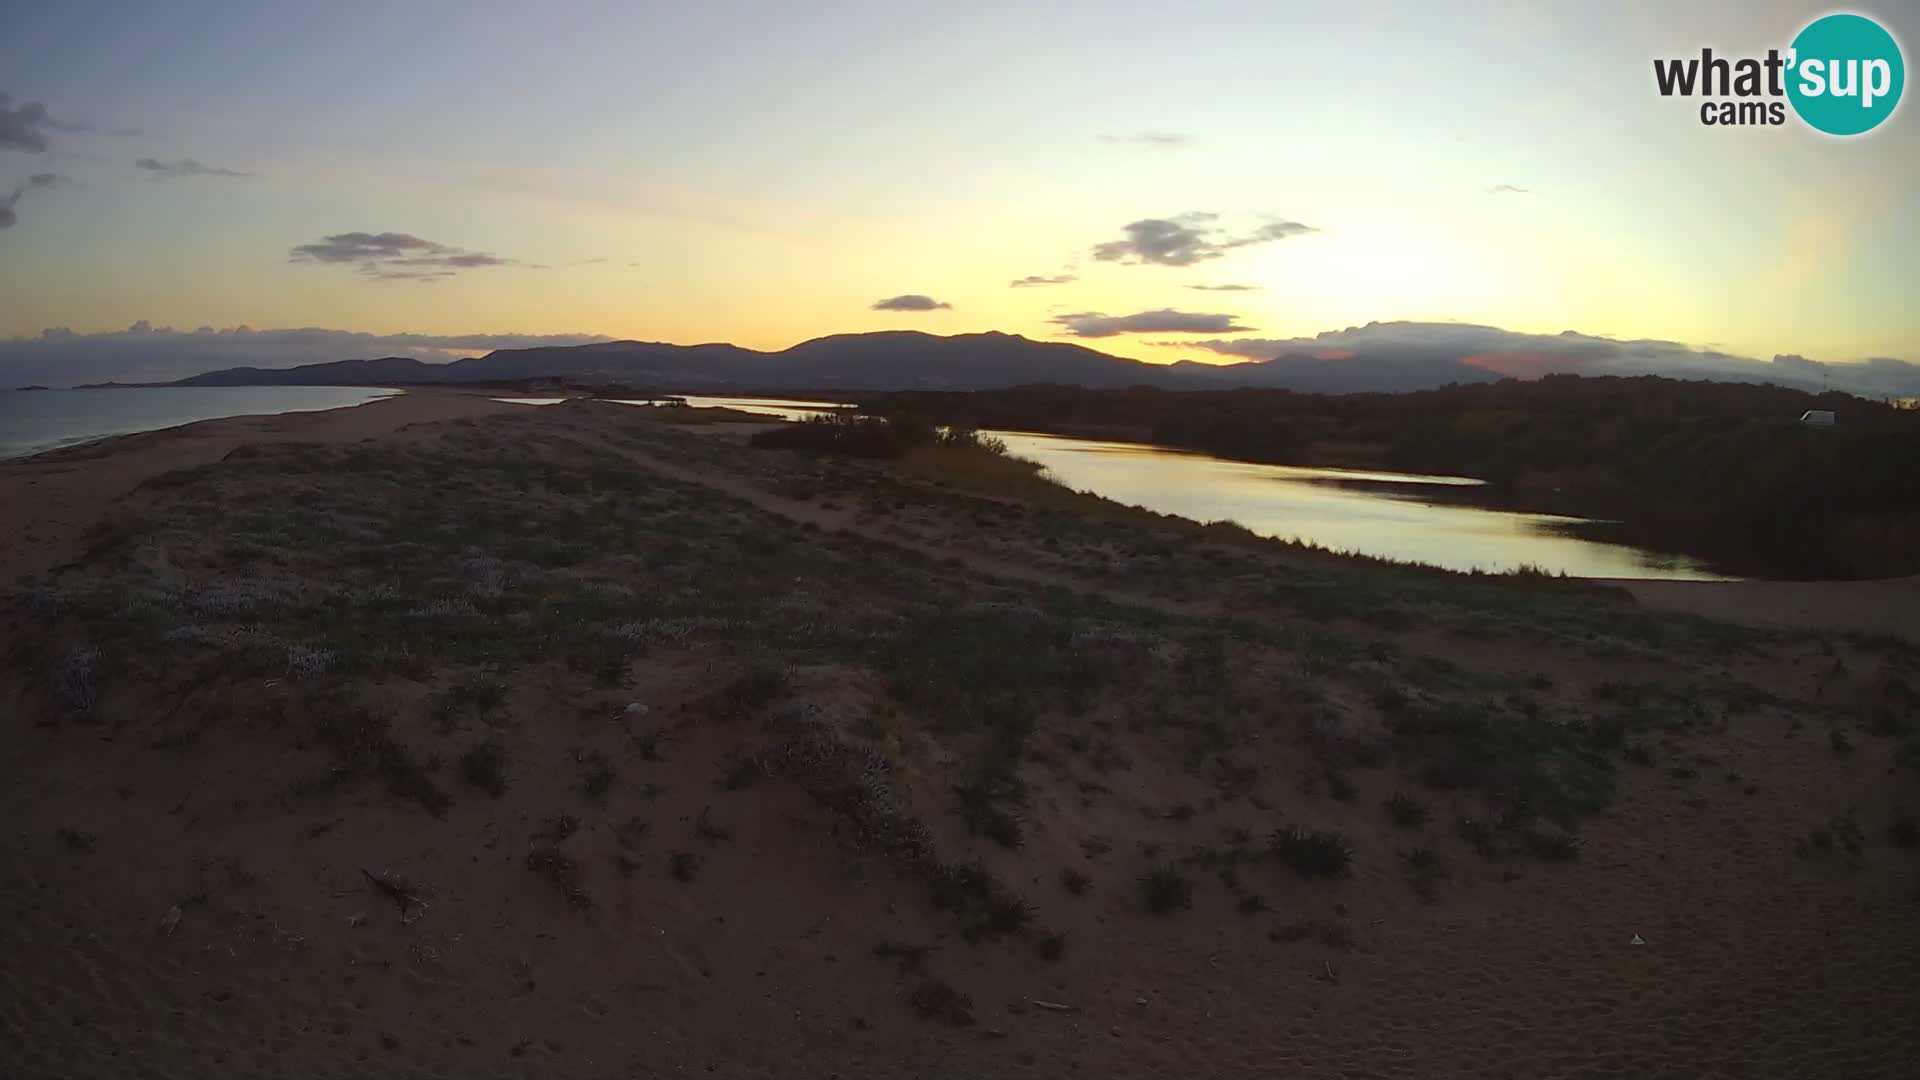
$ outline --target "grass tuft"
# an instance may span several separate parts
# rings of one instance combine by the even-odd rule
[[[1344,833],[1328,830],[1307,831],[1295,825],[1274,832],[1270,842],[1271,848],[1278,857],[1302,876],[1317,877],[1337,877],[1349,872],[1354,852]]]
[[[1148,911],[1157,914],[1166,914],[1191,907],[1193,888],[1191,881],[1183,874],[1174,868],[1162,866],[1150,869],[1138,879],[1144,903]]]
[[[1432,815],[1430,809],[1422,802],[1401,792],[1397,792],[1383,804],[1394,823],[1401,827],[1413,827],[1421,825],[1431,820]]]
[[[695,879],[704,861],[700,853],[689,851],[675,851],[670,856],[669,863],[670,873],[678,882],[689,883]]]
[[[975,933],[1006,934],[1021,932],[1031,925],[1037,914],[1035,908],[1025,899],[1016,895],[1002,895],[989,896],[983,907],[981,919]]]
[[[909,995],[909,1003],[923,1018],[944,1020],[955,1026],[969,1026],[975,1022],[972,999],[945,981],[937,979],[928,979],[918,984]]]
[[[1301,919],[1270,932],[1269,938],[1277,942],[1295,942],[1313,939],[1326,947],[1345,951],[1354,947],[1355,938],[1350,928],[1344,924],[1316,919]]]
[[[496,743],[489,741],[474,745],[461,756],[462,773],[467,782],[496,798],[503,796],[509,787],[506,752]]]
[[[1550,861],[1570,861],[1579,859],[1582,848],[1582,840],[1577,834],[1543,825],[1529,830],[1525,833],[1525,841],[1529,850],[1538,857]]]

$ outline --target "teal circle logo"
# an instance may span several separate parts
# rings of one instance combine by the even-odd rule
[[[1872,19],[1854,14],[1831,14],[1809,23],[1793,40],[1789,57],[1788,99],[1802,120],[1818,131],[1837,136],[1855,136],[1870,131],[1886,120],[1897,108],[1904,86],[1904,59],[1898,44],[1889,32]]]

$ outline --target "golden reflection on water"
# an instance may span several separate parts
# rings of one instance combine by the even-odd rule
[[[1458,570],[1506,571],[1527,567],[1581,577],[1723,580],[1686,557],[1582,539],[1564,532],[1578,518],[1488,509],[1458,502],[1459,495],[1485,483],[1472,478],[1233,462],[1185,450],[1031,433],[993,431],[1016,456],[1040,463],[1063,485],[1128,504],[1204,522],[1232,520],[1263,536],[1298,540],[1337,550]],[[693,407],[724,407],[797,421],[838,406],[834,403],[750,398],[687,396]]]

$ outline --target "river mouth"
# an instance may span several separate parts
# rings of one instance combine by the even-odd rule
[[[1139,443],[1015,431],[982,431],[1005,442],[1012,455],[1035,462],[1065,486],[1133,506],[1203,522],[1232,521],[1259,535],[1340,552],[1465,572],[1502,573],[1527,570],[1575,577],[1663,580],[1740,580],[1691,557],[1596,539],[1590,532],[1609,523],[1572,515],[1520,511],[1489,505],[1498,497],[1486,482],[1475,478],[1361,469],[1259,464],[1222,459],[1199,452]],[[850,407],[831,402],[687,395],[685,402],[695,408],[725,408],[793,421]]]

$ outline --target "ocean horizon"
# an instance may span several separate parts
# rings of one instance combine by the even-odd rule
[[[0,460],[11,460],[115,437],[227,417],[315,411],[356,406],[405,392],[397,389],[365,387],[117,387],[90,389],[0,390]]]

